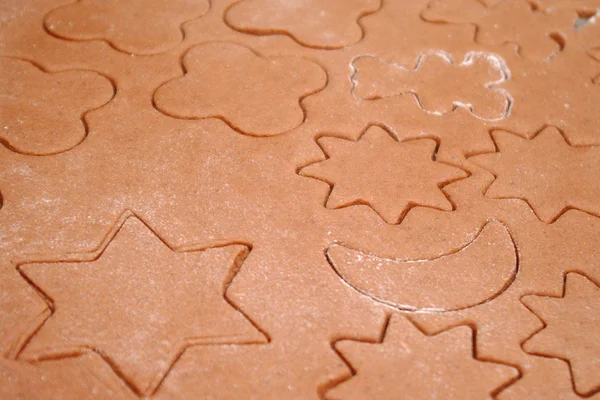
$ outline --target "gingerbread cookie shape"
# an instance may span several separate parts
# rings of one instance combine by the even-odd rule
[[[332,187],[326,203],[327,208],[335,209],[356,205],[369,205],[389,224],[399,224],[411,207],[420,206],[429,207],[448,211],[453,210],[453,205],[440,188],[449,183],[468,176],[467,172],[459,168],[443,163],[435,161],[436,142],[431,139],[418,139],[398,142],[387,132],[380,127],[374,126],[369,128],[357,142],[331,137],[323,137],[318,141],[328,159],[303,167],[299,172],[303,176],[319,179],[329,183]]]
[[[412,260],[383,258],[337,244],[329,247],[326,252],[329,262],[339,276],[354,289],[374,300],[404,311],[441,312],[463,309],[487,302],[503,293],[515,279],[518,269],[516,248],[506,227],[496,221],[487,224],[473,240],[459,250],[454,250],[433,259],[422,259]]]
[[[478,155],[468,159],[493,173],[497,178],[486,191],[487,196],[495,198],[517,198],[524,199],[531,206],[538,217],[544,222],[552,223],[569,209],[578,209],[600,217],[600,205],[598,201],[600,197],[600,147],[594,146],[572,147],[555,127],[547,127],[531,140],[503,131],[495,131],[492,135],[498,149],[496,153]]]
[[[154,54],[164,52],[180,43],[183,39],[183,31],[182,26],[184,22],[201,17],[209,10],[209,0],[161,0],[148,2],[143,0],[118,0],[109,2],[102,0],[80,0],[58,8],[46,15],[44,22],[46,30],[50,33],[60,38],[79,41],[94,40],[104,40],[118,50],[132,54]]]
[[[523,57],[539,60],[547,59],[551,57],[563,47],[563,35],[572,29],[576,16],[575,10],[552,10],[548,12],[536,9],[532,3],[522,0],[512,0],[500,1],[488,7],[478,0],[433,0],[422,13],[423,18],[428,21],[438,23],[463,24],[474,24],[477,28],[475,38],[476,42],[492,46],[507,43],[516,43],[519,47],[519,52]]]
[[[183,58],[183,67],[186,72],[184,76],[167,82],[156,90],[154,97],[155,105],[159,111],[175,118],[189,119],[220,118],[240,133],[255,136],[271,136],[281,134],[298,127],[306,119],[301,103],[303,98],[324,88],[327,79],[325,71],[313,62],[297,57],[264,58],[248,48],[232,43],[213,42],[195,46]]]
[[[79,70],[72,70],[57,72],[47,72],[31,62],[0,56],[0,144],[15,152],[34,155],[47,155],[59,153],[69,150],[81,143],[87,135],[88,129],[85,120],[86,113],[101,107],[110,101],[115,93],[115,88],[109,79],[95,72]]]
[[[544,327],[523,343],[523,349],[532,354],[563,359],[569,363],[576,392],[583,396],[590,396],[600,391],[600,286],[585,276],[578,273],[568,273],[565,278],[563,297],[558,298],[546,296],[532,295],[524,297],[521,301],[544,322]]]
[[[186,347],[193,345],[264,343],[268,340],[226,296],[227,289],[248,253],[248,247],[240,245],[175,252],[134,214],[126,213],[97,252],[80,256],[62,257],[51,262],[38,262],[20,265],[19,270],[27,280],[35,285],[49,303],[52,314],[32,336],[20,356],[25,359],[36,360],[77,355],[96,350],[137,394],[151,394],[162,381],[172,365]]]
[[[293,2],[282,0],[242,0],[232,5],[226,12],[225,21],[233,28],[242,32],[258,35],[283,34],[288,35],[304,46],[327,49],[339,48],[355,44],[363,38],[363,31],[358,21],[361,17],[375,12],[381,7],[381,0],[347,0],[343,2],[337,2],[326,0],[302,0]]]
[[[473,340],[474,334],[470,327],[461,326],[430,336],[424,334],[404,317],[394,315],[389,322],[379,343],[369,343],[347,340],[335,342],[335,347],[354,370],[354,376],[326,393],[326,398],[331,400],[344,399],[398,399],[398,388],[402,388],[402,395],[407,398],[430,399],[490,399],[499,391],[516,379],[518,372],[515,368],[498,363],[479,360],[475,354]]]
[[[501,57],[490,53],[475,52],[467,54],[462,62],[456,64],[449,55],[442,52],[434,52],[419,56],[414,69],[369,56],[358,57],[353,62],[354,73],[352,77],[354,95],[365,100],[374,100],[411,93],[415,96],[421,108],[435,114],[446,114],[458,107],[468,108],[475,116],[488,120],[496,120],[506,118],[510,110],[510,95],[504,90],[494,86],[502,83],[511,75]]]

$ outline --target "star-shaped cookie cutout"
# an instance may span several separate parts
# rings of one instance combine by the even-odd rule
[[[138,398],[107,363],[96,353],[90,352],[79,357],[73,358],[63,358],[32,363],[0,358],[0,399],[75,399],[98,400],[114,399],[123,400],[134,400]]]
[[[492,134],[498,150],[494,153],[478,155],[468,159],[494,174],[496,179],[487,190],[485,195],[495,198],[518,198],[527,201],[541,221],[552,223],[568,209],[576,209],[600,216],[600,147],[596,146],[573,147],[568,144],[556,128],[548,127],[531,140],[522,138],[514,134],[498,130]]]
[[[331,137],[323,137],[318,141],[328,159],[307,166],[300,171],[301,175],[322,180],[330,184],[332,188],[326,203],[327,208],[335,209],[359,204],[368,205],[390,224],[400,223],[408,211],[415,206],[429,207],[448,211],[453,210],[453,205],[441,189],[444,185],[468,176],[464,170],[435,160],[436,142],[431,139],[417,139],[398,142],[380,127],[372,126],[357,142]]]
[[[354,376],[327,392],[326,399],[398,399],[401,392],[401,398],[416,399],[491,399],[496,393],[516,379],[518,372],[515,368],[498,363],[478,360],[474,354],[473,332],[469,327],[463,326],[457,327],[432,336],[425,335],[404,317],[392,317],[380,343],[368,343],[349,340],[337,342],[335,347],[353,368],[355,372]]]
[[[569,363],[576,392],[583,396],[590,396],[600,391],[600,288],[597,283],[578,273],[569,273],[566,277],[563,296],[559,298],[554,297],[533,295],[524,297],[521,301],[543,321],[545,326],[522,345],[525,351],[533,354],[565,360]]]
[[[74,257],[62,257],[55,261],[24,264],[19,267],[20,272],[48,301],[52,314],[32,337],[20,355],[23,359],[36,360],[76,356],[93,350],[101,355],[138,395],[151,395],[185,348],[192,345],[264,343],[268,340],[227,297],[226,291],[248,253],[247,246],[238,245],[194,250],[174,251],[141,220],[127,213],[98,252]]]

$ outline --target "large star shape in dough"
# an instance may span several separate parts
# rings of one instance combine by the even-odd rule
[[[181,353],[187,346],[203,344],[241,344],[267,342],[265,336],[255,328],[248,318],[227,300],[226,291],[248,253],[247,246],[236,245],[198,250],[174,251],[137,217],[125,215],[125,219],[99,252],[51,262],[39,262],[21,265],[20,270],[48,301],[53,313],[31,338],[20,357],[35,360],[74,356],[90,351],[98,352],[139,396],[152,394]]]
[[[418,399],[491,399],[493,394],[516,378],[518,374],[517,369],[502,364],[478,360],[474,355],[473,333],[470,327],[464,326],[457,327],[432,336],[425,335],[404,317],[394,316],[387,327],[381,343],[369,343],[347,340],[337,342],[335,347],[357,372],[353,377],[330,390],[325,397],[332,400],[345,398],[389,400],[401,398]]]
[[[600,287],[588,278],[577,273],[569,273],[566,278],[564,293],[561,298],[533,295],[522,298],[523,303],[543,321],[546,326],[523,343],[523,348],[529,353],[567,360],[569,363],[575,388],[579,395],[587,397],[600,391]]]
[[[450,165],[435,161],[436,142],[431,139],[416,139],[400,142],[395,140],[381,128],[373,125],[357,142],[331,137],[320,138],[319,142],[328,158],[303,168],[299,174],[322,180],[333,186],[325,207],[334,209],[361,204],[368,205],[390,224],[400,223],[408,211],[415,206],[423,206],[449,211],[453,209],[452,204],[441,189],[443,185],[468,176],[464,170]]]
[[[548,127],[531,140],[525,139],[509,132],[497,131],[493,133],[493,138],[498,148],[498,152],[473,156],[469,160],[493,173],[497,177],[486,192],[486,196],[497,198],[517,198],[526,200],[540,219],[548,223],[553,222],[567,210],[573,208],[600,216],[600,146],[588,146],[576,147],[570,146],[556,128]]]

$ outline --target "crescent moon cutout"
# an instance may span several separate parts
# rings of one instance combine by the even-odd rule
[[[515,244],[507,228],[497,220],[487,223],[475,238],[465,246],[432,259],[411,260],[383,258],[337,244],[331,246],[325,251],[328,261],[340,278],[357,291],[374,300],[404,311],[421,312],[441,312],[454,311],[469,308],[489,301],[503,293],[513,283],[518,271],[518,256]]]

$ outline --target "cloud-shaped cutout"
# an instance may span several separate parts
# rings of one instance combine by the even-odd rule
[[[232,43],[212,42],[193,47],[183,58],[184,76],[167,82],[157,89],[154,95],[154,103],[158,110],[174,118],[189,119],[220,118],[240,133],[255,136],[271,136],[284,133],[300,126],[306,117],[300,101],[305,97],[321,90],[325,87],[327,79],[325,71],[317,64],[299,57],[287,57],[265,58],[242,46]]]
[[[88,40],[105,40],[112,46],[121,51],[132,54],[156,54],[166,51],[180,43],[183,39],[182,24],[187,21],[199,18],[209,10],[209,2],[205,0],[156,0],[151,2],[142,0],[115,1],[97,0],[81,0],[74,3],[60,7],[47,14],[44,23],[48,32],[62,39],[83,41]]]
[[[70,70],[59,72],[47,72],[27,61],[0,56],[0,131],[0,143],[11,150],[20,153],[36,155],[45,155],[63,152],[71,149],[83,141],[88,133],[84,119],[85,114],[104,105],[114,97],[115,90],[110,80],[97,72],[78,70]]]
[[[273,0],[243,0],[230,7],[225,16],[226,22],[234,29],[247,33],[260,35],[277,34],[286,34],[301,44],[309,47],[324,48],[339,48],[357,43],[363,36],[363,30],[358,22],[361,17],[376,12],[381,6],[381,0],[346,0],[342,2],[335,2],[327,0],[311,0],[295,1]]]

